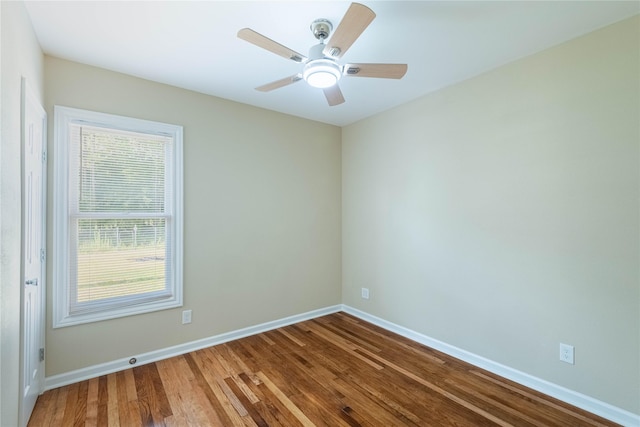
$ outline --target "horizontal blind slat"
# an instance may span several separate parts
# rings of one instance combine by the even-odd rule
[[[68,215],[72,219],[78,219],[82,218],[91,219],[120,219],[143,218],[170,218],[172,214],[166,213],[140,212],[92,212],[88,213],[76,213]]]

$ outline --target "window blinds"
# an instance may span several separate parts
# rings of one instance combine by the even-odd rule
[[[164,298],[171,294],[170,280],[171,274],[170,232],[172,213],[171,176],[171,137],[116,130],[78,124],[70,126],[69,215],[70,280],[69,307],[72,314],[102,310],[114,306],[132,305]]]

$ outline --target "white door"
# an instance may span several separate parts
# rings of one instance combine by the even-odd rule
[[[44,373],[44,335],[45,285],[44,280],[46,200],[45,172],[46,168],[46,113],[23,78],[22,91],[22,145],[23,149],[22,180],[22,219],[22,273],[23,280],[22,289],[22,350],[20,424],[26,426],[38,396],[43,391]]]

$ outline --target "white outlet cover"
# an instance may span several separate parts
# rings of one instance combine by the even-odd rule
[[[362,298],[365,299],[369,299],[369,289],[367,288],[362,288],[361,293]]]
[[[192,310],[184,310],[182,313],[182,324],[187,324],[191,323],[192,319]]]
[[[566,344],[560,343],[560,360],[566,363],[573,364],[574,364],[574,346],[573,346]]]

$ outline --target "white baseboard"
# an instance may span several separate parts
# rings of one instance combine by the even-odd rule
[[[342,310],[342,305],[336,305],[296,315],[229,332],[190,342],[133,356],[138,360],[134,366],[138,366],[169,358],[256,334],[337,312]],[[45,391],[81,381],[132,368],[128,357],[68,372],[45,378]]]
[[[439,351],[483,369],[550,396],[622,425],[630,427],[640,427],[640,415],[635,414],[585,395],[530,375],[456,347],[364,312],[347,305],[342,305],[342,311],[351,315]]]
[[[343,311],[356,317],[483,369],[528,387],[625,426],[632,427],[640,427],[640,416],[606,403],[503,365],[401,326],[346,305],[335,305],[237,330],[135,356],[137,360],[137,366],[165,359],[241,338],[333,313]],[[45,390],[51,389],[131,368],[128,357],[121,359],[45,378]]]

